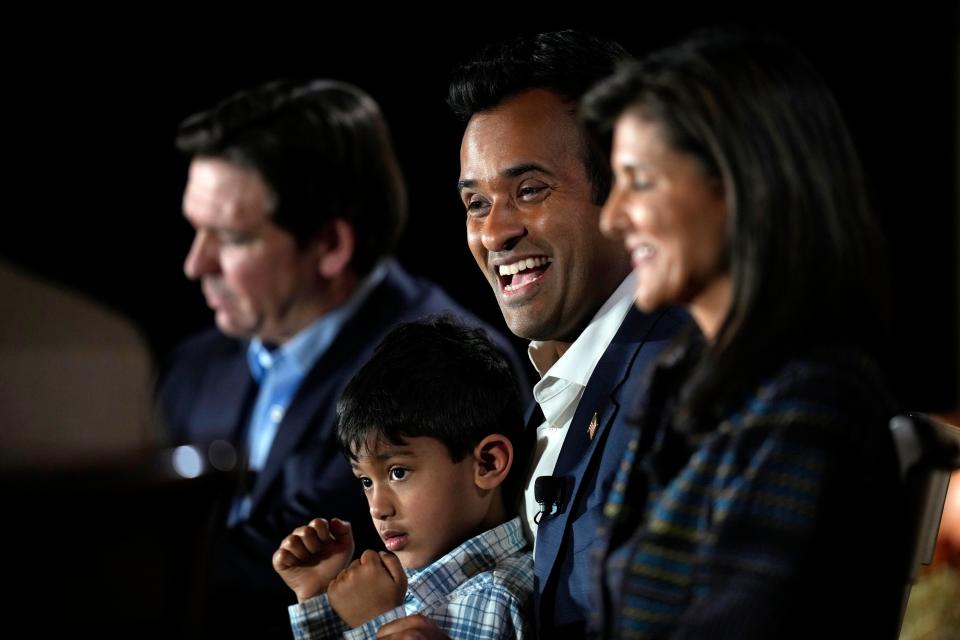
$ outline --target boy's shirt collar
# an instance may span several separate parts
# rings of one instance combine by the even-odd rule
[[[408,580],[406,600],[415,599],[423,602],[432,600],[435,593],[449,593],[476,574],[492,569],[502,560],[528,547],[519,516],[469,539],[426,567],[412,570],[405,570]]]

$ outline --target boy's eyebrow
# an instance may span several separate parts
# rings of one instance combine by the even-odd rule
[[[416,456],[412,450],[396,449],[389,449],[387,450],[381,451],[371,457],[374,461],[382,462],[394,458],[412,458]],[[357,468],[359,462],[355,461],[351,461],[351,468]]]

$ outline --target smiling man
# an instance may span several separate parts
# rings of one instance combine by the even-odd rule
[[[553,348],[563,350],[571,344],[630,270],[624,251],[599,233],[596,189],[586,163],[588,150],[566,99],[551,90],[532,89],[510,97],[493,108],[472,115],[462,141],[460,193],[467,213],[468,244],[478,264],[490,283],[509,327],[519,337],[551,341]]]
[[[533,388],[537,404],[527,422],[527,442],[531,452],[522,511],[527,531],[535,541],[535,572],[538,633],[542,638],[581,632],[590,607],[591,552],[602,510],[629,435],[628,412],[636,396],[643,393],[646,368],[688,318],[673,309],[644,315],[633,308],[633,284],[627,252],[599,233],[599,214],[611,181],[606,157],[589,145],[577,121],[578,100],[594,83],[610,74],[626,53],[619,45],[578,32],[566,31],[521,38],[489,47],[459,69],[450,86],[448,104],[467,122],[460,151],[461,173],[458,186],[466,212],[467,241],[478,265],[488,280],[511,331],[532,341],[528,353],[542,379]],[[543,477],[540,499],[536,500],[537,479]]]
[[[303,85],[273,83],[235,96],[183,122],[177,146],[192,157],[182,210],[196,234],[183,268],[188,278],[199,282],[217,326],[191,338],[174,354],[159,389],[159,400],[173,444],[207,445],[217,440],[235,441],[245,462],[248,480],[231,504],[215,578],[211,634],[227,637],[283,637],[289,634],[284,612],[289,593],[271,568],[271,556],[282,538],[295,526],[312,518],[335,515],[353,520],[360,548],[380,545],[352,473],[335,442],[335,406],[342,389],[390,328],[399,322],[446,310],[471,326],[483,326],[432,283],[410,276],[389,257],[406,221],[405,191],[386,125],[375,102],[359,89],[343,83],[322,80]],[[505,338],[488,329],[490,334],[522,378],[522,369]]]

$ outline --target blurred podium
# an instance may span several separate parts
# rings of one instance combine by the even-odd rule
[[[202,637],[212,544],[225,520],[226,510],[239,480],[232,446],[220,441],[206,451],[190,446],[74,467],[0,469],[3,504],[8,507],[1,527],[4,581],[4,637],[58,637],[191,639]]]

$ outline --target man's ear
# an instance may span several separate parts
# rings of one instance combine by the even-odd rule
[[[487,436],[477,444],[473,452],[475,464],[475,483],[479,489],[491,490],[503,483],[512,467],[513,459],[513,446],[509,438],[500,434],[492,434]]]
[[[317,241],[318,259],[318,272],[327,280],[335,279],[342,275],[349,265],[354,253],[356,236],[352,224],[341,218],[334,218],[325,228]]]

